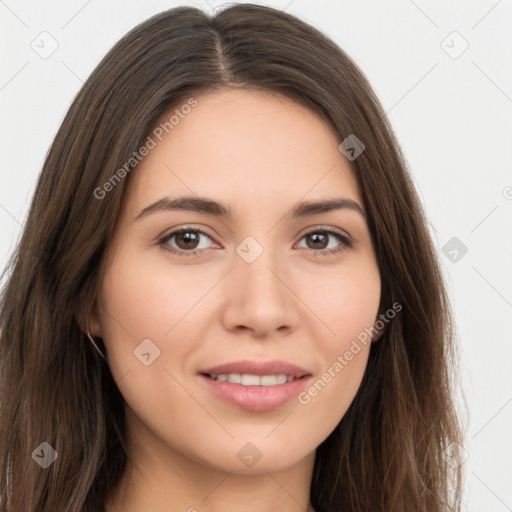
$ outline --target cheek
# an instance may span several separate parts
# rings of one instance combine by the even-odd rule
[[[317,352],[321,357],[321,365],[320,372],[298,398],[299,405],[321,425],[324,433],[335,428],[352,402],[360,386],[367,364],[371,343],[371,337],[378,313],[381,290],[381,283],[378,269],[372,260],[361,259],[360,265],[355,265],[331,274],[332,279],[321,279],[317,276],[316,282],[321,283],[321,287],[309,287],[306,296],[310,299],[308,305],[321,320],[326,328],[322,330],[325,335],[312,334]]]
[[[111,372],[125,400],[138,419],[150,429],[169,439],[179,439],[188,428],[176,419],[176,411],[188,411],[191,406],[190,396],[182,384],[183,369],[187,367],[190,357],[198,347],[199,338],[185,327],[190,327],[186,314],[197,300],[198,290],[187,285],[186,272],[169,273],[169,268],[144,263],[135,257],[125,256],[131,251],[125,251],[125,255],[119,257],[104,276],[101,298],[104,308],[102,314],[102,329]]]
[[[309,278],[302,287],[301,297],[307,297],[306,306],[316,315],[323,325],[322,336],[313,336],[322,346],[322,351],[332,357],[334,351],[344,350],[347,345],[361,333],[373,326],[377,317],[381,293],[381,283],[378,268],[371,258],[360,258],[360,261],[350,262],[345,266],[335,269],[322,270]]]
[[[199,298],[197,290],[188,286],[186,273],[176,272],[170,275],[169,270],[157,265],[144,264],[135,257],[129,257],[129,250],[125,254],[119,257],[105,274],[102,287],[101,302],[103,308],[101,316],[102,331],[112,373],[116,381],[130,372],[130,381],[138,381],[138,388],[144,387],[143,377],[153,382],[154,389],[165,387],[166,375],[164,369],[173,372],[178,362],[185,362],[188,354],[195,349],[193,340],[183,338],[172,344],[172,350],[168,350],[169,342],[186,333],[179,329],[186,321],[186,314]],[[157,376],[156,368],[160,368],[164,375]],[[161,382],[152,381],[161,377],[165,380]]]
[[[117,323],[135,337],[153,337],[161,339],[166,335],[186,312],[199,298],[201,289],[190,285],[191,267],[182,271],[170,272],[168,267],[161,262],[145,261],[142,256],[137,257],[135,250],[135,256],[124,254],[116,260],[104,278],[102,290],[102,302],[112,315],[104,314],[102,319],[106,325]]]

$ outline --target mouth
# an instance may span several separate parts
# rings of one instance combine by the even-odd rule
[[[289,402],[303,390],[307,382],[312,376],[311,372],[298,366],[282,361],[259,362],[246,360],[221,365],[200,371],[199,376],[202,381],[215,396],[236,407],[250,411],[259,412],[270,411],[278,408]]]

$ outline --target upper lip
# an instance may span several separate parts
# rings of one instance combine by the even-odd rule
[[[240,361],[229,362],[202,370],[198,373],[211,375],[230,374],[248,374],[260,376],[284,374],[298,378],[311,374],[308,370],[293,364],[281,360],[261,361],[242,360]]]

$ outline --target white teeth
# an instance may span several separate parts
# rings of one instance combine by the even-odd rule
[[[210,375],[211,379],[223,382],[227,382],[245,385],[246,386],[270,386],[287,383],[293,381],[295,377],[283,374],[259,376],[250,374],[221,374],[217,375]]]
[[[287,382],[287,376],[283,374],[280,374],[276,376],[277,384],[283,384]]]
[[[260,377],[255,375],[243,374],[241,377],[241,384],[245,385],[246,386],[255,386],[260,385]]]
[[[269,386],[276,385],[277,383],[277,376],[273,375],[269,375],[267,376],[261,376],[259,380],[260,380],[260,385],[263,386]]]

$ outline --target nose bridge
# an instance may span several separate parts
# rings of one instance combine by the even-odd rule
[[[273,236],[258,235],[246,237],[235,249],[232,275],[228,293],[228,300],[225,320],[232,328],[243,326],[261,335],[284,326],[290,327],[295,324],[297,315],[293,303],[293,295],[285,283],[288,281],[284,256],[273,244]]]
[[[279,289],[284,285],[275,274],[280,272],[281,265],[280,261],[282,257],[276,247],[273,247],[271,241],[273,237],[269,236],[258,235],[260,242],[253,236],[246,237],[236,248],[237,257],[235,260],[235,270],[243,289],[254,292],[270,293],[274,296],[281,293]]]

